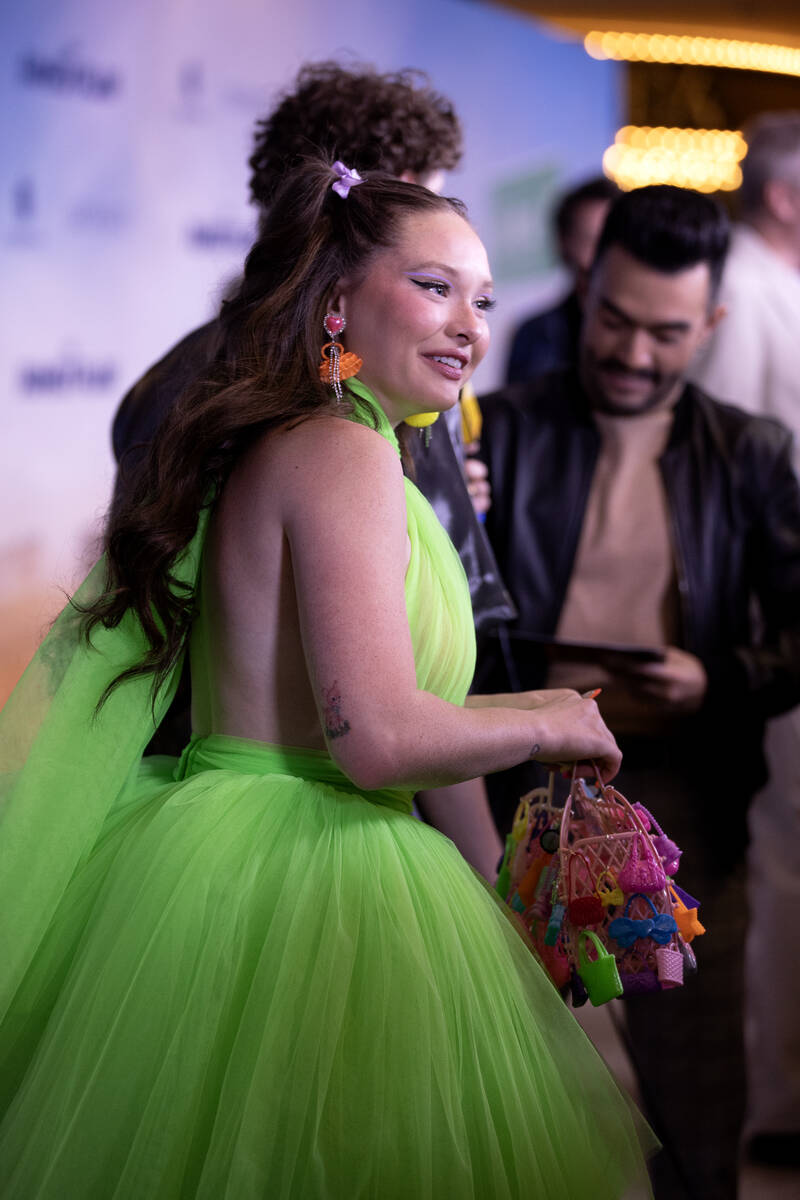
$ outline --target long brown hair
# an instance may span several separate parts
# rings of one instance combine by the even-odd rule
[[[152,673],[154,698],[184,648],[195,613],[194,591],[174,577],[175,564],[196,532],[200,511],[214,502],[236,461],[253,441],[266,432],[335,407],[330,389],[319,381],[318,368],[325,310],[339,279],[359,280],[376,250],[393,244],[405,216],[447,210],[466,215],[461,203],[381,173],[369,176],[343,199],[331,190],[335,177],[329,164],[311,159],[286,178],[248,256],[240,288],[221,310],[222,348],[208,371],[179,397],[110,517],[105,537],[107,572],[104,593],[83,611],[86,639],[97,624],[114,628],[129,609],[135,611],[150,646],[144,659],[115,678],[101,701],[125,678]]]

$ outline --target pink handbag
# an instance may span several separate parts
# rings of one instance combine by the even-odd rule
[[[645,835],[637,832],[634,836],[629,856],[617,877],[619,885],[625,893],[657,893],[666,887],[667,881],[663,866],[653,852],[648,839]]]
[[[683,956],[679,950],[670,945],[657,948],[655,952],[658,979],[663,989],[682,986],[683,982]]]

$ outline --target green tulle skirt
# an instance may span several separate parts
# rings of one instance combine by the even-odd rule
[[[323,755],[215,736],[192,743],[176,771],[175,760],[148,760],[109,816],[93,851],[78,870],[0,1030],[5,1117],[0,1127],[0,1194],[4,1200],[257,1200],[422,1200],[436,1197],[589,1200],[620,1197],[643,1172],[641,1141],[648,1136],[492,893],[480,882],[448,840],[411,817],[405,793],[359,794]]]

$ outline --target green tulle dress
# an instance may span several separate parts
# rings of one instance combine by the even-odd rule
[[[644,1173],[641,1143],[649,1137],[500,906],[447,839],[411,816],[412,795],[401,791],[360,792],[325,754],[217,735],[192,740],[180,760],[140,758],[155,724],[146,680],[117,688],[96,719],[92,711],[106,682],[142,654],[142,633],[130,615],[118,629],[97,631],[88,650],[68,607],[46,639],[0,718],[0,1087],[0,1195],[5,1200],[358,1200],[617,1198]],[[424,498],[407,482],[408,525],[412,551],[405,589],[420,686],[462,703],[472,673],[474,650],[468,593],[460,562]],[[196,581],[206,519],[179,567],[184,581]],[[100,586],[97,568],[81,589],[84,600]],[[380,434],[395,439],[380,413]]]

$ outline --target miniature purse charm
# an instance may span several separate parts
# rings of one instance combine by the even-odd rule
[[[597,935],[588,930],[582,930],[578,938],[578,972],[593,1006],[598,1006],[622,994],[623,990],[615,958],[605,948]],[[590,940],[596,950],[596,959],[589,959],[585,943]]]
[[[672,946],[659,946],[655,953],[658,980],[662,988],[666,989],[683,985],[683,957],[679,949]]]
[[[637,893],[655,893],[666,887],[666,876],[660,860],[656,859],[646,835],[638,832],[634,834],[632,849],[628,858],[618,875],[618,882],[623,891],[628,894]]]
[[[624,894],[613,872],[609,869],[604,869],[597,879],[595,888],[596,894],[604,908],[622,905],[624,901]]]
[[[584,856],[576,853],[570,855],[567,871],[567,880],[569,895],[567,913],[569,920],[575,927],[580,928],[597,925],[601,923],[605,915],[603,906],[600,899],[594,892],[579,896],[574,894],[577,889],[575,884],[576,866],[580,870],[581,861],[585,868],[589,884],[592,884],[592,873]]]

